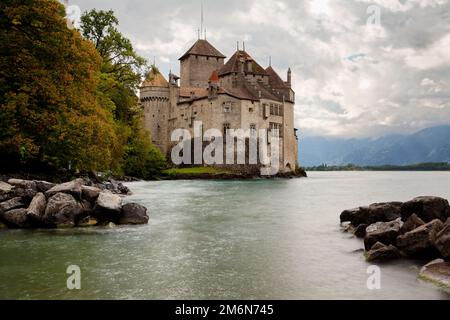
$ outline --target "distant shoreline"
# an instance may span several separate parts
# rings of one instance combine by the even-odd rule
[[[359,166],[351,164],[346,165],[342,166],[332,166],[324,164],[324,165],[309,167],[305,167],[305,171],[450,171],[450,164],[445,162],[441,163],[422,163],[406,165],[392,165],[370,166]]]

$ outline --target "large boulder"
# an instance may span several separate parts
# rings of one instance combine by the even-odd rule
[[[450,257],[450,217],[445,223],[441,231],[440,231],[436,234],[435,245],[436,247],[444,258],[449,259]]]
[[[87,186],[83,185],[82,188],[82,197],[92,203],[94,203],[97,199],[101,191],[102,190],[98,188],[93,186]]]
[[[6,194],[8,193],[12,190],[13,186],[8,183],[1,181],[0,182],[0,194]]]
[[[413,215],[409,216],[403,225],[400,231],[401,234],[411,231],[425,224],[426,223],[415,214],[411,214]]]
[[[437,251],[434,246],[434,242],[437,234],[443,227],[443,223],[439,219],[435,219],[428,223],[417,228],[402,235],[398,236],[396,243],[398,248],[409,256],[419,258],[428,258],[433,257],[439,255]]]
[[[44,220],[46,224],[50,226],[63,227],[71,227],[75,226],[80,217],[83,212],[83,209],[79,202],[71,195],[67,193],[56,193],[56,194],[49,198],[45,212]]]
[[[37,193],[36,189],[30,188],[28,188],[14,187],[10,194],[11,197],[18,197],[22,198],[23,202],[27,204],[29,204]]]
[[[0,215],[1,220],[5,223],[4,224],[10,228],[27,228],[31,227],[31,224],[25,208],[17,208],[19,209],[15,209],[7,211],[1,214]]]
[[[68,182],[60,184],[59,184],[53,187],[47,191],[45,193],[46,197],[49,198],[58,193],[64,193],[72,195],[74,197],[79,200],[81,199],[82,191],[83,179],[79,178]]]
[[[0,203],[0,213],[19,208],[23,208],[25,205],[20,197],[16,197]]]
[[[38,192],[42,192],[44,193],[52,188],[56,186],[56,184],[54,183],[49,182],[45,181],[35,181],[37,189]]]
[[[403,224],[399,217],[398,219],[388,222],[377,222],[368,226],[366,229],[366,235],[364,239],[365,250],[370,250],[375,243],[380,242],[386,245],[394,244],[396,243],[396,239],[400,232],[400,230]]]
[[[450,217],[450,207],[449,202],[445,199],[439,197],[427,196],[422,196],[409,201],[404,203],[401,207],[401,212],[402,220],[406,221],[407,218],[413,214],[415,214],[426,223],[431,221],[435,219],[438,219],[444,222]]]
[[[357,227],[361,224],[365,224],[369,225],[378,222],[386,222],[394,220],[400,217],[400,210],[402,203],[400,202],[389,202],[387,203],[375,203],[368,206],[360,207],[358,209],[344,210],[341,214],[341,222],[350,221],[353,226]]]
[[[391,245],[387,246],[380,242],[378,242],[372,246],[371,250],[369,250],[366,254],[366,260],[372,262],[378,261],[376,262],[378,262],[390,260],[397,259],[401,258],[402,256],[400,252],[395,246]]]
[[[121,213],[122,205],[122,198],[118,195],[114,194],[108,190],[103,190],[99,195],[96,201],[93,214],[95,218],[99,221],[104,222],[102,221],[117,222]]]
[[[118,222],[120,224],[147,224],[149,219],[149,217],[146,212],[147,212],[147,208],[139,204],[133,203],[128,203],[124,205],[123,205],[121,213]]]
[[[40,192],[35,195],[30,204],[26,212],[30,218],[31,219],[35,221],[41,222],[43,219],[45,212],[47,204],[47,202],[46,198],[44,194]]]
[[[37,190],[36,182],[35,181],[19,179],[12,179],[14,178],[8,180],[8,182],[9,184],[14,186],[18,188],[29,189]]]

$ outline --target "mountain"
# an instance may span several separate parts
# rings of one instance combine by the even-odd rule
[[[426,162],[450,162],[450,125],[427,128],[410,135],[388,135],[375,139],[342,139],[319,137],[307,137],[300,139],[299,146],[299,160],[301,165],[305,167],[324,164],[331,165],[344,165],[349,163],[362,166],[373,165],[405,165]]]

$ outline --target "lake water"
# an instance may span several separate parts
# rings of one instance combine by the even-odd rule
[[[366,284],[368,263],[363,259],[361,241],[342,231],[339,225],[339,214],[344,209],[375,202],[399,200],[404,201],[420,195],[433,195],[450,198],[450,172],[311,172],[308,179],[231,181],[182,181],[136,182],[127,184],[134,193],[127,201],[135,201],[149,207],[150,219],[149,225],[61,230],[24,231],[20,230],[0,230],[0,298],[49,299],[312,299],[450,299],[448,295],[429,284],[415,279],[423,262],[401,261],[381,265],[381,290],[369,290]],[[81,290],[70,291],[66,287],[66,267],[77,264],[81,269]]]

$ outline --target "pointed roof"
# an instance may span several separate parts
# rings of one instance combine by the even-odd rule
[[[239,67],[240,63],[248,61],[252,62],[252,71],[245,70],[245,74],[251,74],[264,75],[266,74],[264,68],[259,65],[246,51],[242,50],[237,50],[233,55],[227,62],[219,71],[219,76],[225,75],[231,73],[238,73],[240,69]]]
[[[168,87],[169,85],[168,81],[163,76],[155,65],[152,65],[151,69],[148,73],[142,85],[142,87],[146,87],[150,86],[157,87]]]
[[[283,89],[287,88],[287,85],[285,83],[272,67],[273,66],[269,66],[265,71],[269,76],[269,82],[270,86],[276,89]]]
[[[194,55],[205,56],[210,57],[225,58],[225,56],[215,48],[206,40],[202,39],[198,39],[193,45],[183,56],[178,59],[182,60],[186,58],[190,55]]]

